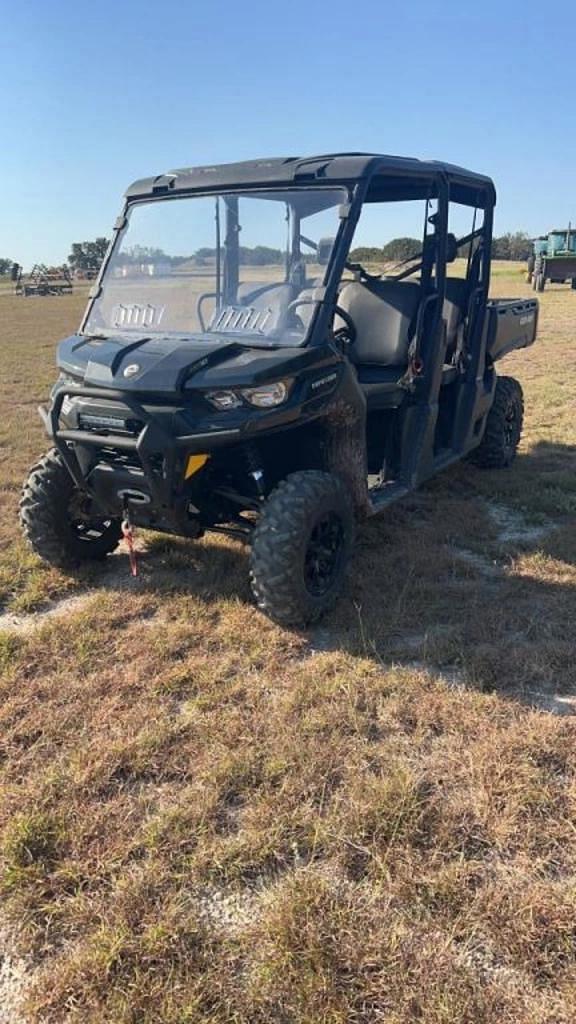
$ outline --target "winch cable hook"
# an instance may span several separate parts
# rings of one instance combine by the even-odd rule
[[[132,577],[138,576],[138,568],[136,550],[134,546],[134,542],[135,534],[133,525],[130,518],[129,500],[125,497],[124,502],[123,513],[124,517],[121,526],[122,534],[125,541],[128,552],[130,564],[130,569]]]

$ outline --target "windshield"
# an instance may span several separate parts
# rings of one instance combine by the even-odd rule
[[[314,189],[243,193],[178,198],[136,203],[129,207],[126,224],[119,233],[101,283],[101,290],[90,306],[82,333],[103,335],[132,333],[149,336],[184,335],[229,336],[250,344],[298,345],[304,341],[323,285],[339,223],[339,206],[347,199],[343,189]]]

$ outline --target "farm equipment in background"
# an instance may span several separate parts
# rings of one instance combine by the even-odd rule
[[[568,229],[555,229],[546,236],[541,236],[534,240],[534,251],[528,262],[527,280],[532,282],[534,290],[543,292],[547,281],[554,283],[564,283],[570,280],[572,289],[576,290],[576,230],[569,224]]]
[[[24,275],[21,265],[12,276],[15,284],[15,293],[26,297],[34,295],[59,295],[71,293],[73,289],[73,283],[68,266],[56,267],[48,267],[43,264],[35,264],[29,275]]]
[[[527,265],[527,269],[526,282],[529,284],[533,283],[534,273],[537,258],[547,252],[548,240],[547,234],[533,239],[533,250],[528,258]]]

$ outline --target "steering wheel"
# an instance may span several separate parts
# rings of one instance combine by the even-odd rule
[[[294,311],[297,307],[305,305],[316,305],[320,300],[312,298],[296,298],[289,303],[286,308],[286,314],[287,316]]]
[[[202,306],[203,302],[211,298],[217,298],[217,293],[213,293],[203,293],[198,297],[196,305],[196,314],[201,327],[202,333],[206,333],[206,327],[204,319],[202,313]]]
[[[334,307],[336,313],[344,322],[346,326],[335,331],[333,335],[334,339],[339,342],[341,341],[350,344],[354,342],[356,338],[356,328],[353,320],[349,313],[337,304]],[[289,303],[286,309],[287,316],[296,308],[303,305],[317,305],[320,300],[308,298],[300,299],[298,298]]]
[[[354,344],[357,335],[356,326],[350,314],[336,303],[335,308],[335,313],[344,321],[345,327],[340,328],[333,333],[334,340],[348,344]]]

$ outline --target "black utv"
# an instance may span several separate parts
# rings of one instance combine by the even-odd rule
[[[61,342],[58,352],[59,377],[42,416],[53,446],[28,475],[21,503],[21,524],[36,553],[55,566],[67,567],[106,556],[120,543],[122,522],[192,538],[211,530],[245,538],[251,542],[250,574],[257,605],[280,624],[306,624],[316,619],[333,603],[342,586],[358,520],[377,513],[450,464],[468,455],[480,466],[507,467],[513,461],[522,428],[523,394],[515,379],[496,376],[495,361],[536,339],[537,300],[488,300],[495,191],[491,179],[448,164],[369,154],[339,154],[182,169],[133,183],[78,334]],[[397,265],[384,260],[383,241],[416,212],[420,219],[414,247]],[[465,232],[451,230],[455,221],[468,227]]]

